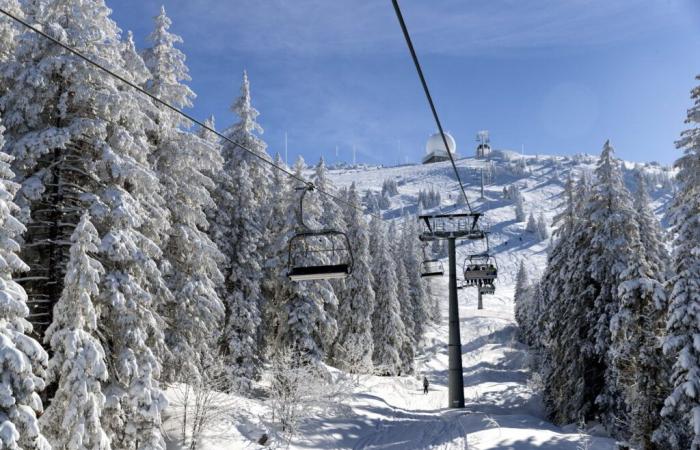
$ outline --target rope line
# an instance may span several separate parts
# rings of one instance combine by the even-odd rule
[[[452,154],[449,147],[444,131],[431,95],[428,86],[415,50],[408,30],[402,14],[397,0],[392,0],[395,12],[403,33],[403,35],[409,50],[427,99],[433,116],[436,123],[444,145],[450,160],[469,212],[473,212]]]

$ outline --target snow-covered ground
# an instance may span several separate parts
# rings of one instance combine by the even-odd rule
[[[347,423],[353,430],[336,440],[336,429],[309,443],[315,448],[392,449],[519,449],[542,448],[575,449],[588,437],[573,431],[565,431],[547,422],[543,417],[540,400],[528,384],[527,353],[524,347],[516,341],[510,290],[488,297],[484,310],[477,310],[475,294],[463,289],[460,294],[460,319],[464,372],[466,408],[462,410],[447,409],[447,301],[442,303],[443,321],[428,332],[426,350],[418,358],[418,373],[427,375],[432,383],[430,393],[424,396],[419,380],[412,378],[367,378],[363,384],[363,390],[354,397],[353,411],[358,417],[349,417]],[[600,449],[613,448],[613,440],[599,437],[590,437],[591,448]],[[441,298],[447,299],[447,285],[444,279],[436,282],[435,291]]]
[[[485,213],[491,234],[491,252],[497,257],[499,272],[496,294],[484,297],[484,310],[476,310],[476,288],[459,290],[461,335],[466,409],[447,409],[447,380],[448,366],[447,343],[447,276],[432,280],[432,290],[439,300],[442,312],[442,321],[430,327],[416,361],[417,373],[409,377],[362,376],[345,403],[331,413],[318,415],[306,421],[288,446],[293,449],[564,449],[613,449],[614,441],[593,431],[579,432],[574,424],[561,428],[548,422],[529,369],[527,349],[516,340],[517,328],[513,315],[513,286],[518,265],[523,259],[530,269],[531,278],[539,276],[546,266],[546,241],[539,242],[525,230],[525,223],[515,221],[512,201],[503,199],[502,188],[517,183],[525,199],[526,212],[542,213],[550,223],[561,200],[562,183],[568,171],[592,171],[593,162],[546,158],[530,158],[528,174],[519,177],[505,169],[507,161],[495,159],[496,176],[486,188],[484,200],[474,200],[473,206]],[[448,163],[382,169],[330,171],[331,178],[340,188],[356,181],[359,190],[380,190],[383,180],[395,179],[399,186],[399,195],[392,198],[391,207],[384,215],[388,218],[400,218],[404,212],[414,213],[418,190],[434,187],[442,193],[442,209],[451,210],[459,191]],[[220,422],[204,441],[206,450],[261,448],[256,442],[269,428],[269,414],[262,399],[224,397]],[[472,200],[479,197],[478,170],[486,162],[465,158],[458,163]],[[169,448],[180,449],[176,441],[179,417],[177,388],[169,391],[171,404],[165,426],[173,438]],[[654,194],[656,211],[662,212],[670,193],[659,188]],[[462,244],[457,247],[458,260],[475,251],[480,244]],[[431,382],[431,391],[424,396],[421,381],[424,374]],[[274,437],[267,447],[287,448]]]
[[[485,310],[476,310],[476,295],[468,290],[460,290],[460,318],[466,406],[464,410],[447,409],[447,283],[446,278],[433,281],[436,293],[442,300],[443,321],[429,329],[424,350],[417,358],[418,375],[409,377],[363,377],[343,412],[327,417],[315,417],[305,423],[290,445],[294,449],[501,449],[505,450],[538,449],[580,449],[587,439],[591,449],[614,449],[614,440],[580,433],[571,426],[565,430],[550,423],[545,419],[539,397],[530,386],[526,347],[516,341],[516,328],[513,318],[512,292],[510,288],[499,289],[496,295],[485,297]],[[266,412],[263,402],[249,399],[234,398],[227,400],[228,416],[207,441],[206,448],[211,450],[261,448],[255,442],[265,432]],[[424,396],[419,376],[425,374],[431,381],[430,393]],[[286,448],[281,443],[272,443],[271,448]],[[170,423],[171,434],[177,435],[177,429]],[[171,401],[177,401],[176,396],[171,389]]]

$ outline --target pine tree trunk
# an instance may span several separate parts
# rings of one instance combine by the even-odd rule
[[[55,149],[39,161],[36,172],[40,168],[48,172],[44,179],[45,190],[39,199],[31,203],[31,216],[28,224],[21,256],[29,266],[30,271],[17,279],[27,292],[30,311],[29,321],[32,323],[34,336],[39,342],[43,341],[44,334],[53,319],[53,307],[58,301],[62,293],[71,234],[78,221],[83,208],[79,197],[85,183],[86,178],[79,167],[70,168],[80,164],[80,153],[85,150],[85,143],[72,144],[65,149]]]

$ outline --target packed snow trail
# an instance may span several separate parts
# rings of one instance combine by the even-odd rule
[[[255,443],[265,430],[259,419],[269,413],[260,399],[233,397],[229,408],[229,419],[217,430],[204,439],[206,450],[275,448],[279,449],[420,450],[424,449],[501,450],[555,449],[560,450],[611,450],[615,448],[613,439],[579,433],[573,425],[564,429],[547,422],[540,399],[529,383],[530,374],[527,365],[527,348],[516,340],[517,328],[513,319],[512,288],[499,286],[496,295],[484,296],[484,310],[477,310],[475,288],[459,290],[462,352],[466,407],[458,410],[446,408],[448,363],[447,346],[447,276],[433,281],[433,292],[440,300],[442,320],[428,330],[423,351],[416,359],[416,376],[404,377],[360,376],[360,382],[346,404],[338,405],[339,411],[330,416],[318,416],[305,421],[289,446],[275,439],[264,448]],[[170,436],[177,436],[177,422],[166,421]],[[422,379],[424,374],[431,382],[429,394],[423,394]],[[500,261],[506,269],[518,259],[508,260],[511,255],[503,254]],[[169,450],[184,449],[173,440],[168,445]],[[509,270],[505,270],[503,284],[510,285]]]
[[[435,292],[442,300],[443,321],[430,330],[425,351],[417,360],[417,376],[413,378],[391,378],[371,377],[364,385],[365,391],[356,395],[351,406],[358,417],[342,419],[308,424],[305,430],[310,431],[317,426],[327,429],[327,434],[317,428],[318,438],[309,440],[309,434],[297,443],[298,448],[407,449],[579,449],[587,439],[591,449],[614,449],[614,443],[611,439],[587,436],[572,430],[567,432],[543,419],[540,401],[528,385],[527,355],[525,347],[516,341],[516,327],[513,321],[510,291],[484,297],[485,309],[477,311],[475,293],[467,289],[460,291],[460,317],[466,406],[464,410],[447,409],[447,284],[447,276],[434,282]],[[423,395],[421,380],[425,374],[431,382],[429,394]]]

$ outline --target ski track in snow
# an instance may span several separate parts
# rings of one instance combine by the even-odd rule
[[[428,329],[421,352],[416,357],[416,375],[405,377],[362,376],[342,415],[314,418],[305,422],[289,447],[280,443],[272,444],[272,448],[313,449],[434,449],[505,450],[548,449],[577,450],[581,448],[606,450],[615,448],[613,440],[604,436],[592,436],[579,433],[573,425],[558,427],[546,420],[540,397],[530,382],[527,347],[517,341],[517,327],[514,320],[512,297],[517,269],[521,258],[528,264],[531,280],[539,277],[546,265],[546,242],[537,242],[525,229],[525,223],[515,222],[513,202],[502,198],[503,187],[518,184],[525,199],[526,213],[543,214],[550,224],[560,202],[561,182],[552,180],[553,164],[549,158],[537,159],[530,157],[529,162],[532,172],[523,177],[500,172],[495,183],[485,187],[485,199],[473,201],[472,207],[486,213],[485,219],[490,227],[491,252],[497,257],[499,269],[496,295],[484,296],[484,310],[477,310],[475,287],[459,290],[461,339],[466,408],[462,410],[447,409],[448,338],[447,315],[447,276],[431,281],[434,295],[439,298],[443,320]],[[391,208],[383,214],[388,218],[399,218],[406,212],[414,214],[418,190],[434,188],[442,193],[442,206],[446,212],[460,193],[448,163],[362,170],[331,170],[328,175],[337,186],[345,187],[356,181],[360,196],[367,190],[380,191],[384,179],[398,180],[399,195],[391,199]],[[241,398],[226,431],[204,447],[209,450],[263,448],[254,443],[264,430],[259,419],[265,412],[262,400]],[[483,166],[484,162],[468,158],[456,161],[463,172],[469,200],[479,197],[478,177],[473,169]],[[457,254],[458,279],[462,260],[467,254],[484,250],[482,243],[458,243]],[[560,159],[562,181],[568,171],[592,170],[593,164]],[[670,195],[662,190],[653,193],[656,212],[662,212]],[[424,374],[431,382],[429,394],[423,395],[421,381]],[[502,161],[496,161],[497,167],[502,168]]]
[[[334,442],[323,439],[308,447],[299,441],[298,448],[340,448],[365,449],[564,449],[576,450],[585,437],[574,431],[565,431],[544,420],[539,397],[528,387],[527,350],[515,340],[516,328],[512,319],[512,305],[504,300],[511,295],[510,291],[485,298],[485,309],[478,312],[474,293],[460,290],[460,317],[466,406],[464,410],[447,409],[447,301],[443,302],[443,319],[441,324],[433,327],[428,334],[429,344],[417,360],[419,374],[426,374],[431,381],[431,392],[423,396],[420,381],[414,378],[384,378],[372,377],[364,386],[367,391],[355,396],[353,408],[360,417],[364,409],[379,416],[357,427],[352,434],[359,436],[354,442],[349,438]],[[603,437],[590,437],[591,449],[613,449],[614,441]],[[447,277],[436,281],[436,294],[447,299]]]

